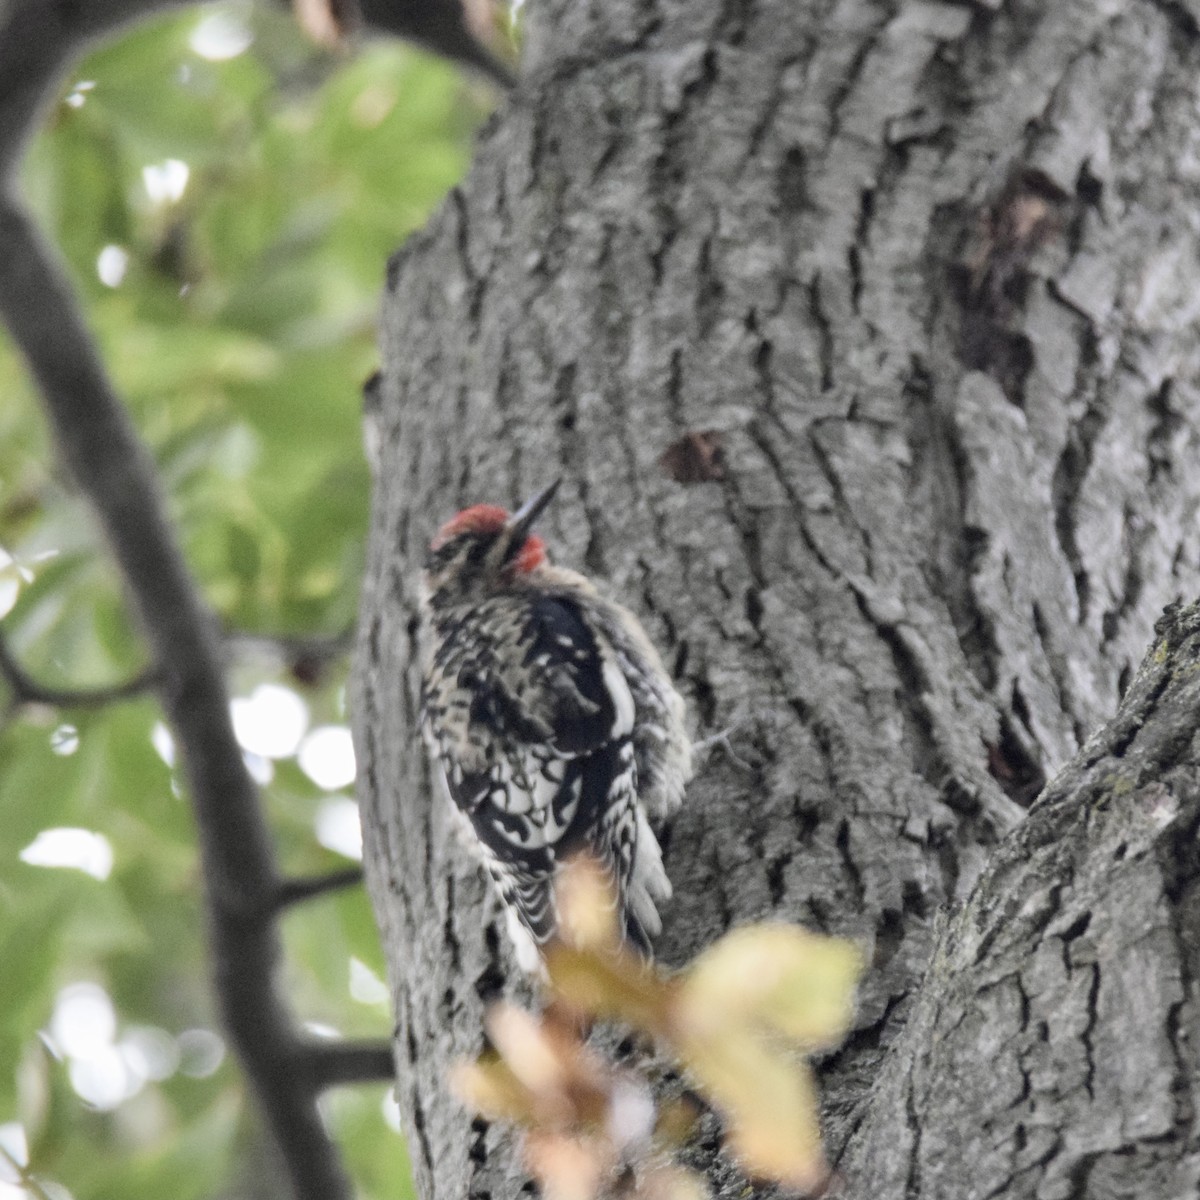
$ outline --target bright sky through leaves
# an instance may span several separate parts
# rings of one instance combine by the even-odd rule
[[[362,861],[362,836],[358,806],[353,800],[334,798],[322,802],[318,810],[315,823],[317,839],[322,845],[350,859]]]
[[[307,728],[309,719],[308,707],[298,694],[288,688],[273,684],[263,684],[254,689],[249,697],[237,698],[231,702],[231,716],[239,744],[250,753],[271,759],[289,758],[295,754]]]
[[[112,845],[104,835],[80,828],[61,827],[42,830],[29,845],[20,851],[20,861],[42,867],[70,868],[81,871],[100,881],[108,879],[112,869],[114,858]]]
[[[226,6],[204,17],[196,26],[189,40],[190,45],[197,55],[209,61],[225,61],[236,57],[248,50],[253,41],[253,33],[238,9]]]
[[[122,247],[114,244],[109,244],[102,249],[97,258],[96,268],[98,277],[107,287],[116,288],[121,284],[128,268],[129,260],[128,252]]]
[[[175,203],[182,198],[190,176],[190,169],[187,163],[175,158],[169,158],[161,163],[146,165],[142,170],[143,184],[147,195],[152,203],[160,205]]]
[[[300,767],[317,786],[328,791],[334,791],[349,786],[355,781],[356,767],[352,740],[349,728],[344,726],[324,726],[313,729],[299,746],[298,759]]]

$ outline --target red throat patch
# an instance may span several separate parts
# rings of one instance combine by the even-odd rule
[[[542,538],[536,535],[530,535],[514,559],[513,564],[514,572],[518,574],[528,573],[543,564],[547,558],[545,544]]]

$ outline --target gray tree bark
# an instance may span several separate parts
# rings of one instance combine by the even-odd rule
[[[659,949],[680,963],[733,923],[775,916],[858,939],[868,957],[854,1034],[822,1064],[827,1133],[842,1195],[859,1199],[1196,1195],[1198,857],[1193,630],[1180,617],[1113,723],[1029,809],[1031,799],[1115,713],[1166,602],[1200,593],[1198,407],[1200,4],[1167,0],[540,0],[530,5],[524,84],[483,137],[471,176],[391,265],[383,318],[383,375],[375,397],[376,493],[355,692],[367,873],[392,970],[400,1101],[423,1196],[510,1198],[523,1184],[504,1135],[465,1115],[444,1089],[446,1064],[479,1048],[484,1003],[513,981],[509,954],[482,879],[453,836],[415,735],[419,670],[415,586],[425,543],[440,521],[468,501],[514,502],[561,472],[567,480],[544,529],[559,561],[586,569],[639,612],[688,697],[697,737],[728,728],[737,757],[714,751],[664,841],[676,892]],[[688,473],[680,438],[711,431],[721,455]],[[710,1146],[713,1188],[744,1194]]]

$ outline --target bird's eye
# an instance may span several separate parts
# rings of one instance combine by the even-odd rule
[[[463,549],[460,538],[443,543],[430,551],[427,561],[433,569],[442,570],[461,557]]]

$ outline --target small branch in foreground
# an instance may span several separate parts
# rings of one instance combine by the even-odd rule
[[[245,653],[262,656],[285,667],[299,683],[309,685],[318,682],[330,665],[348,656],[354,644],[355,629],[353,625],[339,633],[328,635],[272,635],[229,630],[224,633],[225,649],[238,654]]]
[[[157,673],[149,667],[130,679],[121,683],[89,689],[56,688],[44,685],[30,676],[13,654],[0,628],[0,673],[12,694],[12,707],[19,707],[28,704],[41,704],[62,708],[94,708],[139,696],[151,691],[157,683]]]
[[[343,870],[323,875],[285,880],[280,883],[275,898],[275,911],[281,911],[296,904],[325,895],[331,892],[355,886],[362,882],[363,874],[360,867],[351,867]]]
[[[314,1090],[324,1090],[336,1086],[394,1081],[395,1069],[391,1044],[385,1041],[311,1041],[304,1045],[300,1058],[301,1068]]]
[[[354,1192],[318,1113],[316,1089],[295,1071],[305,1045],[273,976],[282,948],[272,920],[279,873],[257,790],[233,731],[215,626],[190,574],[170,525],[154,464],[108,379],[65,270],[37,230],[27,211],[0,182],[0,314],[35,378],[62,459],[90,503],[113,552],[159,673],[155,686],[181,754],[199,834],[216,987],[224,1028],[246,1071],[282,1158],[295,1200],[349,1200]]]
[[[336,634],[297,635],[260,633],[238,630],[227,630],[225,636],[227,643],[232,646],[265,651],[289,658],[300,656],[322,659],[337,658],[352,649],[356,628],[352,625]]]

